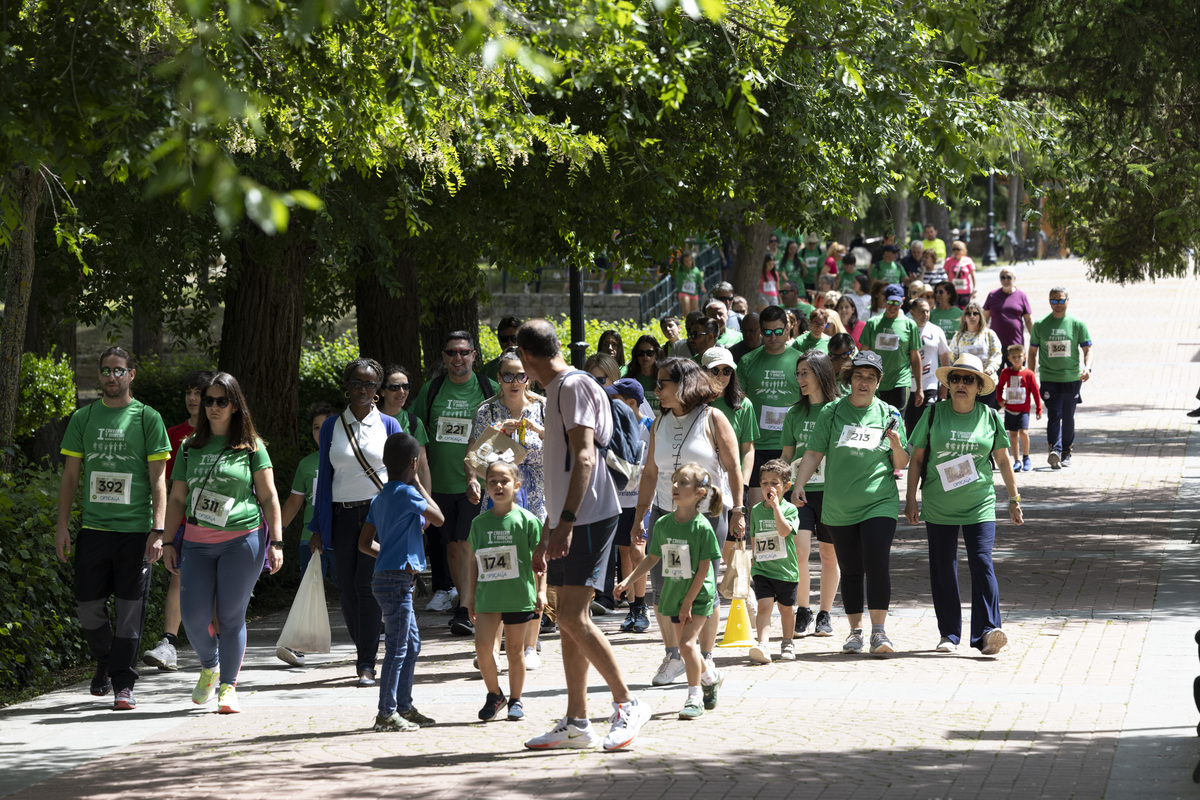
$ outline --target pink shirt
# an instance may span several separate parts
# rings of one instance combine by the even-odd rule
[[[975,275],[976,267],[972,259],[968,256],[960,259],[952,256],[946,259],[943,265],[949,279],[954,282],[958,294],[968,296],[975,291]]]

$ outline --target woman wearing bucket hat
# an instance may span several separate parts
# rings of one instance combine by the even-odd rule
[[[948,402],[931,405],[917,425],[912,438],[913,451],[906,496],[905,517],[915,525],[921,517],[926,521],[932,595],[941,638],[935,650],[944,653],[954,653],[960,641],[962,623],[957,574],[957,545],[960,528],[965,543],[972,584],[970,644],[986,655],[996,655],[1008,642],[1001,626],[997,582],[991,555],[995,537],[995,493],[988,456],[995,458],[1009,496],[1009,515],[1014,524],[1023,524],[1022,510],[1008,451],[1008,438],[997,412],[980,402],[979,397],[995,391],[995,384],[976,355],[962,354],[953,364],[937,369],[937,377],[949,390]],[[917,489],[922,475],[921,507],[918,512]]]
[[[865,644],[861,625],[864,602],[864,578],[866,586],[866,604],[871,621],[870,652],[879,654],[894,653],[894,646],[884,631],[891,595],[890,551],[896,528],[899,497],[892,471],[908,466],[905,433],[899,410],[874,396],[885,371],[879,354],[862,351],[852,361],[849,396],[828,403],[822,408],[796,473],[794,495],[801,507],[807,504],[805,488],[824,460],[825,490],[820,518],[831,534],[842,577],[843,606],[851,629],[842,652],[859,653]]]

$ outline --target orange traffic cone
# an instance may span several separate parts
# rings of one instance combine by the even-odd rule
[[[737,598],[732,601],[723,637],[718,646],[722,648],[733,647],[747,647],[755,644],[757,640],[752,637],[750,622],[745,599]]]

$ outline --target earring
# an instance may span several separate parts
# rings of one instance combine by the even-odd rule
[[[377,404],[379,403],[381,399],[380,395],[376,394],[373,398],[373,403]]]
[[[346,391],[343,393],[345,398],[349,399],[350,396],[348,391]]]

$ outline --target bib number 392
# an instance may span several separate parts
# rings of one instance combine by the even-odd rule
[[[91,475],[90,498],[93,503],[120,504],[126,505],[130,503],[130,486],[132,477],[131,473],[93,472]]]
[[[520,577],[517,561],[517,552],[515,546],[497,546],[499,547],[482,548],[475,552],[479,570],[478,582],[488,582],[506,580]]]
[[[690,552],[690,545],[685,544],[663,544],[662,549],[662,573],[664,577],[689,579],[693,577]]]
[[[1048,353],[1048,357],[1059,358],[1065,358],[1070,356],[1070,342],[1066,340],[1052,340],[1047,343]]]
[[[436,441],[443,443],[468,444],[468,438],[471,421],[465,418],[453,417],[439,417],[437,421]]]

